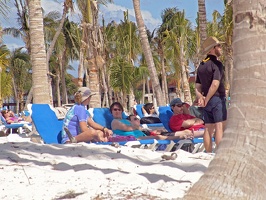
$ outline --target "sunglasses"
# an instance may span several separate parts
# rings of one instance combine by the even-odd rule
[[[118,108],[114,108],[113,111],[120,111],[122,110]]]
[[[172,107],[176,107],[174,106],[178,107],[182,107],[184,105],[180,104],[177,104]]]

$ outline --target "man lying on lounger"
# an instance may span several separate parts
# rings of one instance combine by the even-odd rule
[[[193,130],[194,132],[194,137],[199,137],[203,136],[204,132],[204,128],[205,128],[203,120],[195,117],[189,114],[188,107],[187,109],[186,103],[182,102],[180,98],[174,98],[170,103],[171,108],[173,112],[173,116],[171,117],[169,122],[169,126],[172,131],[176,131]]]

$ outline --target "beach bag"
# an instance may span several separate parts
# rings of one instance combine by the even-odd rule
[[[123,136],[117,135],[113,137],[110,137],[108,141],[111,142],[115,142],[130,141],[136,141],[137,139],[133,136],[131,135],[127,136]]]
[[[148,124],[161,123],[160,119],[156,117],[143,117],[142,119],[141,117],[140,123],[143,124]]]

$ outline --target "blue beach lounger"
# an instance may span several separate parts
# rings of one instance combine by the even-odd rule
[[[164,127],[163,123],[153,123],[151,124],[143,124],[143,127],[146,127],[153,130],[158,129],[164,128]],[[135,109],[137,115],[141,118],[145,117],[144,116],[142,110],[142,108],[144,104],[136,104],[138,105],[134,105],[134,109]]]
[[[44,143],[49,144],[61,144],[61,132],[63,124],[63,120],[57,118],[53,107],[47,104],[29,104],[28,107],[31,117],[37,131],[43,139]],[[152,149],[156,149],[157,146],[161,144],[169,145],[168,151],[170,151],[172,146],[178,141],[162,140],[148,139],[146,140],[128,141],[116,142],[120,145],[130,146],[130,147],[138,145],[151,145],[147,148]],[[112,119],[108,113],[110,113],[109,108],[99,108],[95,110],[94,114],[97,113],[97,118],[93,118],[100,120],[96,123],[99,123],[104,126],[109,127]],[[114,142],[100,142],[94,144],[105,145],[110,145]],[[106,121],[106,116],[108,116]]]
[[[0,112],[1,122],[3,125],[4,125],[6,129],[10,129],[10,133],[11,135],[14,131],[14,129],[20,129],[20,128],[22,129],[25,124],[26,123],[21,123],[17,122],[19,123],[14,123],[8,124],[5,119]],[[27,124],[29,124],[28,122]]]
[[[169,124],[170,119],[173,114],[172,110],[171,110],[170,106],[160,106],[159,109],[159,117],[165,128],[167,130],[170,132],[172,132],[172,130],[170,128],[168,122]],[[194,138],[191,140],[194,145],[194,149],[192,153],[194,153],[204,151],[203,138],[201,137],[197,137],[199,138]],[[214,142],[214,137],[213,140]]]

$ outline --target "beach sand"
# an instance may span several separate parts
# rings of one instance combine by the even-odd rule
[[[24,200],[71,199],[95,199],[95,200],[108,199],[181,199],[192,185],[203,175],[214,155],[203,153],[192,154],[182,150],[175,151],[178,157],[174,160],[163,160],[161,155],[170,155],[171,153],[159,151],[152,151],[148,149],[144,149],[125,147],[115,147],[111,146],[82,143],[76,144],[54,145],[40,144],[34,143],[13,134],[13,136],[3,137],[0,138],[0,167],[1,171],[0,182],[0,199]]]

